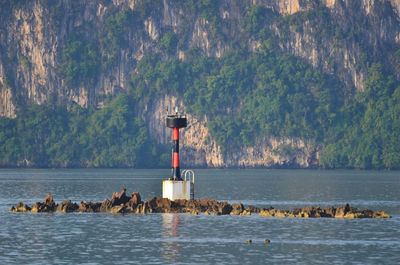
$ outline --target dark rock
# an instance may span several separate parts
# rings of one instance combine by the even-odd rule
[[[232,209],[233,209],[231,205],[226,202],[225,202],[220,205],[219,206],[219,213],[222,215],[227,215],[231,213]]]
[[[218,205],[212,205],[209,210],[212,214],[216,215],[220,215],[219,209]]]
[[[335,212],[334,218],[335,217],[336,218],[344,218],[345,212],[345,211],[344,207],[338,207]]]
[[[375,211],[369,210],[362,210],[360,213],[360,218],[373,218],[374,212]]]
[[[78,209],[79,212],[99,212],[100,208],[102,203],[96,202],[91,202],[81,201],[81,202]]]
[[[123,187],[120,192],[114,192],[112,195],[111,201],[113,206],[117,206],[118,205],[127,203],[131,198],[127,196],[126,195],[126,188]]]
[[[272,216],[279,218],[283,218],[288,217],[288,215],[286,211],[282,210],[280,210],[274,209],[274,215]]]
[[[31,208],[27,205],[22,202],[20,202],[16,205],[11,207],[10,211],[15,212],[27,212],[31,211]]]
[[[59,204],[56,210],[58,212],[62,212],[67,213],[76,211],[80,208],[79,207],[76,203],[72,203],[71,200],[65,200]]]
[[[53,212],[57,209],[57,205],[55,203],[51,194],[48,194],[45,199],[43,203],[41,202],[37,202],[31,206],[31,212],[35,213],[40,212]]]
[[[33,204],[31,208],[31,212],[35,213],[40,212],[41,212],[42,207],[42,203],[41,202],[37,202]]]
[[[53,197],[51,193],[49,193],[46,197],[44,203],[47,205],[54,205],[55,203],[53,199]]]
[[[347,218],[353,215],[348,214],[352,211],[352,209],[349,204],[344,205],[346,206],[339,207],[336,209],[335,214],[335,218],[345,218],[346,214],[347,216]]]
[[[247,212],[254,213],[258,213],[260,212],[260,208],[258,208],[252,205],[250,205],[245,209]]]
[[[211,199],[200,199],[199,201],[198,199],[199,206],[203,209],[209,209],[214,208],[212,207],[218,204],[218,201]]]
[[[293,209],[292,213],[294,218],[295,217],[299,217],[297,218],[301,217],[302,213],[303,213],[301,208],[295,208],[296,209]]]
[[[141,208],[141,213],[144,214],[151,213],[153,212],[149,204],[149,202],[145,202],[143,205],[142,210]]]
[[[244,209],[241,213],[240,215],[244,216],[249,215],[251,215],[251,211],[249,211],[246,209]]]
[[[139,192],[133,192],[131,195],[130,203],[131,202],[133,204],[137,205],[141,203],[142,203],[141,197]]]
[[[383,211],[377,211],[373,213],[372,217],[375,218],[391,218],[391,216],[387,213]]]
[[[171,208],[174,208],[175,210],[184,211],[190,212],[190,210],[197,209],[199,209],[200,208],[198,203],[196,201],[192,200],[178,199],[180,200],[171,201]]]
[[[35,213],[40,212],[41,212],[40,209],[42,208],[42,204],[41,202],[37,202],[33,204],[31,208],[31,212]]]
[[[274,208],[268,208],[270,209],[265,208],[263,210],[262,208],[259,212],[259,215],[263,217],[273,217],[272,213],[269,211]]]
[[[118,206],[113,206],[110,211],[111,213],[116,214],[126,213],[127,211],[127,207],[124,205],[122,204]]]
[[[335,216],[336,212],[336,208],[332,207],[328,208],[323,209],[322,214],[321,212],[321,217],[329,218],[333,218]]]
[[[307,216],[311,218],[317,218],[321,217],[320,212],[321,214],[321,210],[318,206],[317,208],[313,207],[303,207],[302,209],[301,207],[300,213],[305,216]]]
[[[45,203],[38,202],[32,205],[31,213],[32,212],[53,212],[56,210],[57,206],[55,203],[51,194],[48,194],[45,199],[44,202]]]
[[[110,211],[112,207],[112,203],[109,199],[105,199],[101,204],[99,210],[101,212],[108,212]]]
[[[56,205],[54,204],[48,205],[44,203],[38,202],[37,202],[33,204],[31,208],[31,212],[35,213],[44,212],[54,212],[56,208]]]
[[[134,192],[133,194],[132,192],[131,199],[124,205],[128,208],[126,208],[126,212],[132,212],[132,213],[136,212],[136,207],[137,209],[138,205],[144,203],[141,201],[141,197],[139,193],[138,192]]]
[[[359,217],[360,215],[358,213],[354,212],[349,212],[345,214],[343,218],[348,219],[360,218]]]
[[[244,211],[244,207],[243,204],[232,204],[232,211],[229,213],[232,215],[239,215]]]
[[[351,211],[352,209],[349,204],[346,204],[344,207],[344,212],[345,214]]]
[[[149,201],[148,202],[149,210],[150,208],[151,212],[166,213],[170,213],[171,211],[171,201],[167,198],[163,198],[155,197]]]
[[[190,212],[192,215],[198,215],[201,213],[197,210],[195,209]]]
[[[142,214],[142,212],[143,204],[139,204],[136,208],[135,213],[138,214]]]

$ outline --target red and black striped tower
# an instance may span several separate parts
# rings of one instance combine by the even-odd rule
[[[179,129],[187,127],[187,120],[185,115],[179,114],[178,110],[177,108],[174,114],[168,114],[167,116],[166,123],[167,127],[172,128],[172,162],[172,174],[171,179],[174,180],[182,180],[180,172],[179,149]]]

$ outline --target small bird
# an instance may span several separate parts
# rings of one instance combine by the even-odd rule
[[[264,242],[264,244],[270,244],[271,241],[269,239],[265,239]]]
[[[251,241],[253,240],[249,239],[244,242],[247,244],[251,244],[253,242]]]

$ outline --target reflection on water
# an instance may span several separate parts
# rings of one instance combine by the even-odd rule
[[[272,206],[286,208],[298,207],[311,204],[324,206],[349,202],[355,207],[387,210],[394,218],[387,220],[286,219],[263,218],[256,215],[243,217],[237,216],[213,216],[182,214],[119,215],[86,213],[60,214],[13,214],[8,211],[10,206],[19,201],[32,203],[43,199],[48,192],[54,194],[56,200],[70,199],[74,201],[87,200],[101,201],[124,185],[130,192],[139,190],[144,200],[161,194],[161,179],[168,174],[167,170],[0,170],[0,264],[223,264],[290,264],[324,264],[328,261],[332,264],[400,264],[399,242],[400,234],[400,172],[356,171],[261,170],[196,170],[196,198],[206,197],[266,207]],[[268,246],[263,243],[266,238],[272,241]],[[252,245],[243,243],[252,238]]]
[[[177,256],[179,255],[180,249],[179,245],[176,239],[179,238],[180,214],[162,214],[162,226],[163,230],[162,235],[165,240],[162,244],[162,255],[165,261],[173,263],[177,262]]]

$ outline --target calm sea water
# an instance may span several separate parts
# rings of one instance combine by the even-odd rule
[[[169,170],[0,170],[0,264],[274,264],[400,264],[400,172],[358,171],[264,170],[255,170],[196,170],[196,198],[212,198],[266,207],[292,208],[307,205],[327,206],[348,203],[360,208],[381,209],[388,211],[394,218],[384,220],[374,219],[350,220],[322,219],[269,219],[254,215],[246,217],[172,214],[125,215],[79,213],[67,214],[33,214],[9,213],[10,206],[20,201],[31,203],[42,200],[48,192],[52,192],[57,202],[67,198],[74,201],[87,200],[101,201],[124,186],[130,191],[139,191],[145,200],[161,194],[161,179],[168,175]],[[248,245],[243,242],[251,238],[254,244]],[[272,244],[264,245],[264,239],[270,239]]]

